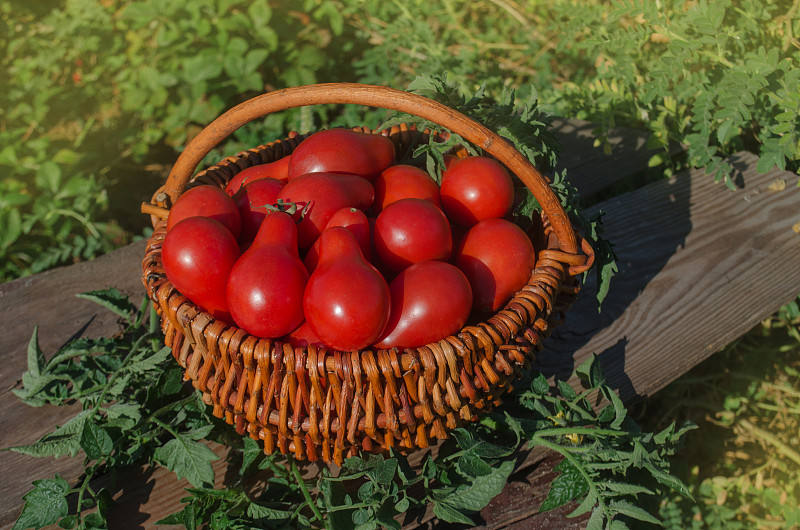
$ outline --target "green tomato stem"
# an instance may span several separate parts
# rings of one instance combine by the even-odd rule
[[[324,519],[316,504],[312,498],[305,482],[293,458],[289,457],[291,472],[295,478],[300,489],[304,497],[306,502],[314,514],[316,519],[322,522]]]

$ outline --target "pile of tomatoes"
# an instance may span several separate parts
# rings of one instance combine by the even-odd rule
[[[471,316],[499,310],[529,279],[535,258],[534,247],[524,231],[508,219],[514,200],[514,185],[506,169],[491,157],[448,158],[440,185],[417,166],[396,163],[395,146],[387,137],[334,128],[310,135],[287,157],[240,171],[224,189],[204,184],[190,189],[180,196],[171,209],[161,255],[166,276],[180,292],[211,315],[258,337],[284,340],[301,347],[312,345],[346,351],[367,348],[413,348],[434,342],[459,331]]]

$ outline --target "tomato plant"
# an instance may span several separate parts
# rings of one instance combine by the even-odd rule
[[[232,323],[226,297],[226,286],[229,274],[239,256],[239,247],[231,232],[218,221],[205,217],[195,216],[183,220],[174,225],[166,234],[161,251],[164,271],[170,282],[186,297],[216,318]]]

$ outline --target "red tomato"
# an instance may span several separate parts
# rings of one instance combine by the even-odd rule
[[[239,255],[239,247],[231,232],[218,221],[205,217],[194,216],[176,223],[167,233],[162,246],[162,262],[166,276],[179,292],[213,316],[229,323],[232,322],[226,299],[226,287],[228,276]]]
[[[231,233],[235,239],[239,237],[241,226],[240,214],[233,199],[221,189],[211,185],[202,185],[189,189],[180,196],[170,210],[167,225],[168,231],[180,221],[189,217],[200,216],[214,219],[222,223]]]
[[[262,222],[269,211],[266,206],[273,205],[277,202],[278,194],[285,183],[273,178],[261,178],[246,183],[234,197],[241,219],[241,233],[239,239],[244,242],[251,241],[255,236]]]
[[[236,174],[226,186],[225,191],[232,196],[236,194],[242,186],[254,181],[265,178],[271,178],[285,182],[288,180],[288,167],[290,154],[280,159],[270,163],[256,165],[245,169]]]
[[[456,223],[469,227],[484,219],[493,218],[502,218],[510,212],[514,199],[514,190],[513,181],[503,166],[492,158],[473,156],[452,161],[443,174],[440,192],[442,207],[449,219]]]
[[[231,314],[237,325],[252,335],[264,338],[275,338],[283,336],[296,328],[303,320],[303,295],[308,278],[308,274],[298,255],[296,240],[296,225],[291,216],[282,212],[272,212],[265,218],[253,244],[239,259],[231,270],[227,284],[227,299]]]
[[[519,290],[528,282],[535,262],[535,253],[531,241],[520,227],[509,221],[502,219],[488,219],[478,223],[467,232],[456,252],[455,263],[464,273],[468,279],[472,288],[475,309],[479,311],[497,311]]]
[[[396,273],[414,263],[430,260],[449,260],[452,249],[452,237],[448,221],[443,212],[429,201],[415,198],[408,198],[399,200],[387,206],[377,217],[374,230],[374,245],[378,260],[391,271]]]
[[[364,259],[354,235],[345,227],[333,227],[323,232],[320,250],[320,262],[310,277],[305,291],[303,307],[307,321],[316,335],[327,347],[345,351],[357,350],[373,344],[383,331],[388,320],[390,305],[389,289],[382,275]]]
[[[285,185],[278,195],[278,199],[288,202],[296,203],[299,209],[307,206],[307,210],[298,226],[298,235],[300,248],[308,249],[320,235],[333,214],[341,208],[352,207],[362,210],[369,209],[374,199],[374,190],[371,184],[363,178],[354,175],[330,173],[310,173],[294,179]]]
[[[394,162],[395,154],[394,144],[387,137],[376,134],[367,134],[345,129],[330,129],[317,132],[304,139],[293,151],[288,170],[288,179],[292,180],[307,173],[326,172],[355,174],[373,180],[382,171]]]
[[[390,284],[391,309],[388,323],[382,337],[374,346],[381,348],[390,348],[395,347],[412,348],[435,342],[455,333],[462,328],[468,317],[472,308],[472,293],[470,285],[464,274],[456,266],[440,261],[424,261],[410,266],[399,274]]]
[[[285,341],[290,343],[294,347],[306,348],[307,346],[312,345],[318,348],[325,346],[314,333],[307,321],[304,321],[301,325],[284,337]]]
[[[355,208],[348,207],[336,211],[332,216],[326,226],[326,229],[336,226],[340,226],[348,228],[355,236],[364,257],[368,262],[372,262],[372,246],[371,227],[368,219],[362,211]],[[317,239],[307,253],[304,259],[304,263],[311,274],[318,264],[319,256],[320,239]]]
[[[373,184],[375,189],[375,201],[372,207],[377,214],[389,204],[403,198],[417,198],[427,200],[441,208],[439,196],[439,188],[435,181],[423,170],[415,166],[400,164],[389,167],[380,173]]]

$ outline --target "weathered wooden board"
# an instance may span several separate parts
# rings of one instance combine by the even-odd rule
[[[27,368],[26,350],[35,326],[39,326],[39,343],[48,357],[71,338],[83,336],[98,337],[114,333],[118,328],[117,317],[89,301],[76,298],[75,294],[115,286],[134,300],[143,300],[144,291],[141,281],[141,258],[144,252],[144,241],[140,241],[93,260],[0,284],[0,321],[5,323],[0,339],[0,356],[2,363],[0,374],[0,448],[31,443],[67,420],[80,409],[73,407],[51,407],[31,408],[18,401],[11,391]],[[22,507],[22,495],[30,489],[32,480],[50,477],[57,473],[69,480],[75,479],[82,470],[80,459],[37,459],[10,452],[0,452],[0,469],[6,471],[0,485],[0,528],[13,523]]]
[[[25,349],[33,327],[39,324],[41,345],[48,354],[74,336],[101,336],[117,330],[114,316],[86,301],[75,299],[73,294],[114,286],[137,299],[144,294],[139,279],[143,241],[124,248],[91,262],[83,263],[0,285],[0,315],[4,322],[15,322],[0,337],[0,353],[4,361],[4,368],[0,376],[0,447],[32,442],[70,417],[74,410],[49,407],[33,409],[20,404],[9,392],[25,368]],[[599,190],[604,174],[608,185],[636,171],[641,171],[649,155],[644,147],[645,136],[639,132],[623,131],[611,136],[615,146],[611,157],[583,152],[592,149],[588,137],[591,126],[583,122],[571,120],[556,123],[555,129],[566,148],[565,164],[577,187],[583,191],[584,180],[590,177],[594,181],[592,192]],[[21,497],[29,489],[31,480],[52,476],[56,472],[70,480],[75,480],[81,468],[77,460],[64,459],[43,461],[3,451],[0,455],[0,467],[7,470],[7,479],[0,487],[0,527],[9,527],[21,509]],[[149,525],[164,514],[177,508],[183,490],[169,474],[160,470],[147,470],[145,480],[135,478],[135,472],[131,472],[129,483],[120,483],[127,502],[137,506],[143,499],[147,499],[138,512],[146,515],[143,520]],[[123,503],[120,513],[128,514],[131,507]],[[620,170],[623,161],[639,161]],[[134,521],[126,515],[121,520]],[[18,428],[24,421],[25,429]]]
[[[578,189],[582,198],[587,198],[633,175],[646,173],[650,159],[657,152],[647,148],[648,132],[619,128],[609,131],[608,140],[611,150],[610,154],[605,154],[602,148],[595,146],[596,135],[594,133],[596,126],[590,122],[572,119],[567,120],[555,119],[552,124],[552,129],[559,139],[563,152],[560,162],[556,167],[557,171],[567,169],[568,178]],[[676,143],[672,143],[668,153],[659,153],[663,156],[677,156],[683,149]]]
[[[599,355],[610,381],[626,400],[648,396],[751,328],[800,293],[800,235],[791,228],[800,220],[800,188],[796,186],[797,175],[775,169],[762,175],[755,171],[757,156],[741,152],[731,159],[740,172],[736,179],[742,187],[733,193],[700,171],[687,172],[599,204],[596,208],[606,211],[605,225],[608,238],[614,242],[620,269],[600,314],[593,308],[594,282],[590,280],[565,322],[547,342],[547,350],[538,358],[542,371],[563,377],[594,352]]]

